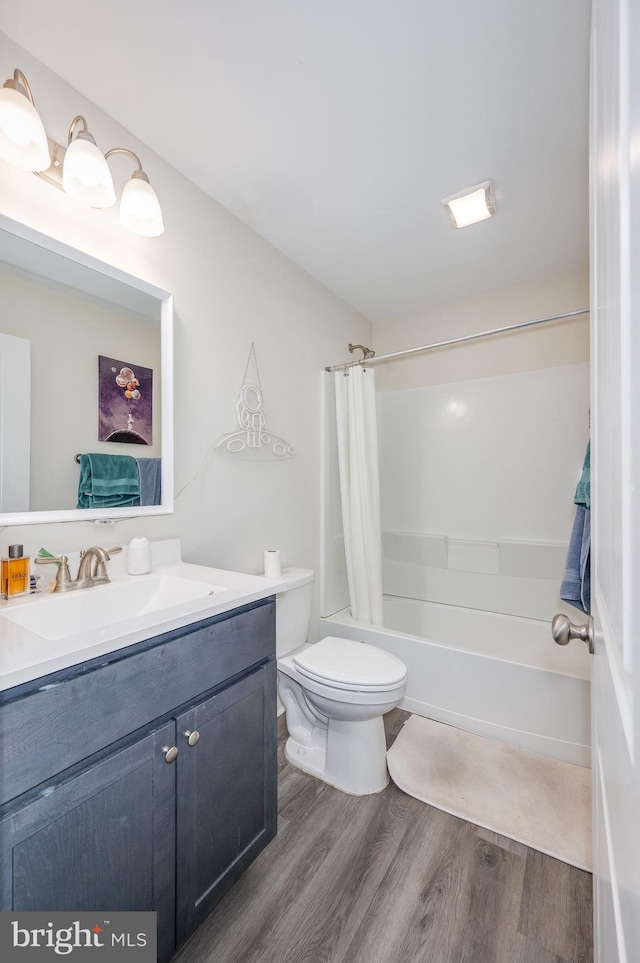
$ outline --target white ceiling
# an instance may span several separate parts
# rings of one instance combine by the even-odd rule
[[[1,23],[4,31],[301,266],[370,318],[380,321],[418,312],[425,306],[577,268],[588,263],[587,161],[589,0],[323,0],[64,0],[56,5],[49,0],[3,1]],[[450,228],[439,199],[487,179],[495,181],[499,216],[457,232]]]

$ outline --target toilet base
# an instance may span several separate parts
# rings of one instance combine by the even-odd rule
[[[386,762],[386,743],[382,715],[372,719],[356,721],[329,720],[326,732],[326,747],[319,745],[305,745],[290,736],[286,742],[285,753],[287,759],[291,764],[336,788],[349,794],[361,796],[381,792],[388,786],[389,778]]]

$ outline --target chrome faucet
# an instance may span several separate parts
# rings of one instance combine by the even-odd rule
[[[67,592],[72,590],[86,588],[111,582],[107,572],[106,565],[112,555],[123,551],[121,546],[104,549],[98,546],[94,546],[80,552],[81,559],[76,580],[72,580],[69,570],[67,555],[56,557],[38,557],[33,560],[38,564],[59,563],[54,592]],[[92,562],[96,563],[92,572]]]
[[[92,585],[103,584],[110,582],[105,563],[110,560],[111,555],[122,551],[122,547],[114,547],[106,550],[98,546],[94,546],[80,552],[81,559],[76,581],[76,588],[92,587]],[[92,563],[95,559],[95,564],[92,572]]]

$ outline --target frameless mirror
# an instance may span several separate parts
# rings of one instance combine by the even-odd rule
[[[27,227],[0,215],[0,526],[22,524],[163,514],[173,512],[173,311],[171,294]],[[88,463],[81,454],[127,455],[136,460],[141,485],[144,473],[154,472],[156,496],[125,507],[96,507],[97,499],[89,498],[89,507],[78,507],[80,472]],[[100,458],[92,462],[108,468],[116,460]]]

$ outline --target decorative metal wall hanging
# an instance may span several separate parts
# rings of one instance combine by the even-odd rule
[[[234,431],[220,435],[215,442],[215,446],[223,452],[258,459],[274,458],[278,460],[292,457],[295,453],[295,448],[279,436],[268,430],[266,419],[263,410],[263,396],[254,342],[252,342],[246,366],[235,407],[238,428]],[[255,380],[248,380],[249,367],[253,359],[255,370]]]

